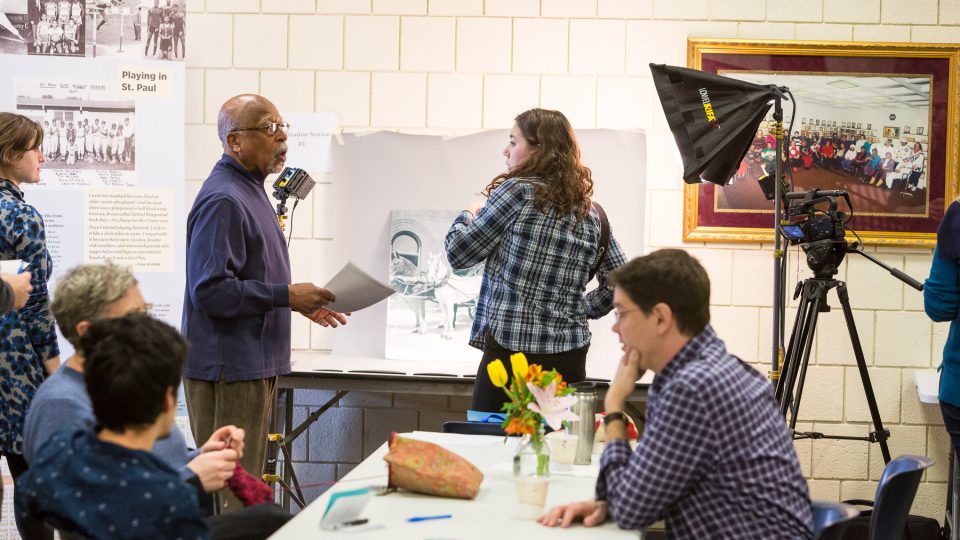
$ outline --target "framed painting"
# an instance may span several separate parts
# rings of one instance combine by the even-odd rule
[[[853,209],[841,201],[838,209],[853,214],[849,224],[867,244],[934,246],[937,228],[947,206],[958,195],[958,146],[960,142],[960,74],[960,44],[928,44],[689,39],[688,44],[688,67],[757,84],[772,84],[790,89],[793,99],[783,103],[785,133],[800,132],[799,118],[818,118],[819,132],[786,138],[787,182],[792,192],[819,189],[848,191]],[[771,122],[764,122],[735,176],[724,186],[707,183],[685,185],[683,237],[685,241],[763,242],[773,240],[774,202],[766,200],[756,180],[762,175]],[[888,125],[893,120],[917,127],[912,136],[907,129]],[[922,168],[910,165],[922,161]]]

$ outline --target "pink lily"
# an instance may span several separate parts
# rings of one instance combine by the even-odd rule
[[[569,409],[578,399],[572,395],[556,397],[556,381],[552,381],[547,387],[541,388],[528,381],[527,386],[535,398],[536,403],[530,402],[528,409],[541,415],[552,429],[560,430],[563,420],[576,421],[580,418]]]

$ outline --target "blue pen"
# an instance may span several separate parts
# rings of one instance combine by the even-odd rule
[[[423,516],[419,516],[415,517],[407,518],[406,522],[418,522],[431,520],[448,519],[453,516],[450,514],[444,514],[446,515]]]

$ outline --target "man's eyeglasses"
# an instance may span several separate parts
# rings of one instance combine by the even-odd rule
[[[289,122],[271,122],[271,123],[256,127],[242,128],[236,128],[231,130],[231,132],[248,131],[262,131],[269,136],[275,136],[278,130],[282,130],[286,135],[291,125]]]
[[[640,310],[639,306],[638,308],[634,308],[622,310],[613,309],[614,319],[618,321],[622,320],[623,316],[628,313]]]

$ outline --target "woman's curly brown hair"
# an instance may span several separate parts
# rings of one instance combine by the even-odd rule
[[[483,195],[488,196],[508,178],[538,178],[540,182],[529,182],[535,187],[535,207],[542,212],[552,212],[559,217],[574,212],[579,219],[585,217],[589,211],[593,185],[590,169],[580,163],[580,150],[570,123],[561,112],[537,108],[526,111],[514,118],[522,135],[534,151],[524,162],[511,171],[496,176],[484,190]]]

